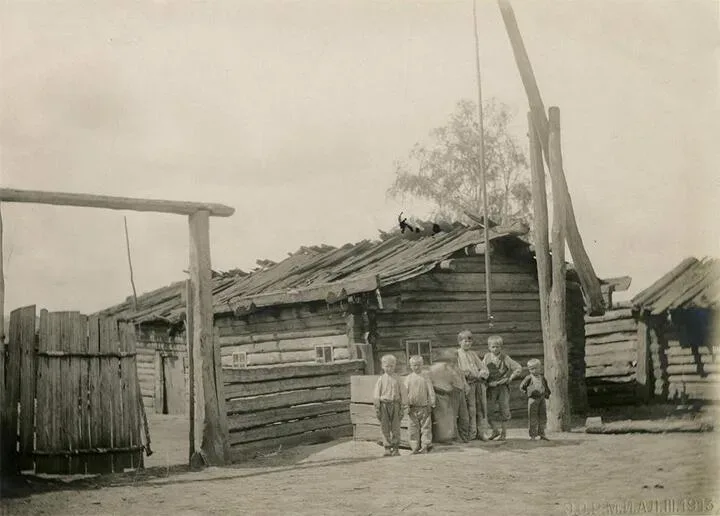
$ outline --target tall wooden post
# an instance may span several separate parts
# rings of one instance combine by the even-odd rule
[[[223,432],[222,418],[227,416],[222,412],[219,399],[222,394],[222,381],[220,364],[215,364],[216,358],[214,347],[210,248],[209,243],[209,211],[199,211],[189,216],[190,242],[190,277],[193,302],[192,324],[193,328],[192,346],[194,408],[194,442],[195,454],[191,460],[191,465],[221,465],[225,463],[226,436]]]
[[[544,347],[544,354],[546,365],[546,374],[551,393],[548,414],[547,426],[550,431],[568,431],[570,427],[570,405],[568,387],[568,351],[566,321],[566,274],[565,255],[566,197],[558,194],[560,190],[558,170],[562,170],[562,162],[560,128],[560,113],[558,107],[550,107],[549,112],[549,158],[553,191],[552,254],[552,286],[549,299],[549,328],[548,335],[549,341]]]
[[[548,302],[551,285],[551,274],[548,229],[548,218],[547,195],[542,150],[538,133],[533,122],[532,114],[528,112],[528,126],[530,145],[530,162],[532,186],[533,214],[533,220],[534,226],[533,231],[539,288],[541,321],[544,348],[549,345],[549,321]]]
[[[565,207],[565,230],[569,248],[583,288],[587,308],[589,315],[602,315],[604,311],[604,302],[599,281],[584,246],[577,224],[563,168],[550,166],[549,153],[548,120],[540,93],[528,55],[524,45],[514,13],[509,0],[498,0],[498,2],[517,65],[528,99],[533,119],[553,182],[553,198],[562,199]]]

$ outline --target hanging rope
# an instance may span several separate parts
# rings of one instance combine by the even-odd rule
[[[491,304],[491,276],[490,245],[488,233],[489,220],[488,213],[487,191],[486,178],[484,159],[485,155],[484,148],[484,134],[483,113],[482,92],[479,47],[479,37],[478,32],[476,0],[473,0],[473,13],[475,46],[476,68],[478,95],[479,142],[479,172],[482,191],[483,207],[483,224],[485,247],[485,279],[486,301],[487,318],[490,329],[493,325],[493,319]]]

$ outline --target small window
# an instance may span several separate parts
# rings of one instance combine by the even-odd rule
[[[424,365],[428,365],[432,364],[432,355],[431,351],[432,349],[430,340],[424,339],[415,339],[411,340],[406,340],[405,342],[407,357],[407,361],[411,357],[417,355],[422,356]]]
[[[238,368],[243,368],[247,367],[247,352],[232,352],[232,361],[233,367]]]
[[[334,361],[333,356],[333,345],[320,345],[315,347],[316,353],[316,363],[331,363]]]

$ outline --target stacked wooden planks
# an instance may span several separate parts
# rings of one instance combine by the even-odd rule
[[[350,419],[350,375],[363,373],[364,365],[363,360],[353,360],[339,363],[266,366],[223,369],[231,461],[236,461],[251,457],[262,450],[311,443],[352,434]]]
[[[585,373],[589,406],[598,406],[631,403],[636,401],[637,386],[636,381],[638,350],[637,322],[628,306],[620,306],[609,310],[602,316],[585,318]]]

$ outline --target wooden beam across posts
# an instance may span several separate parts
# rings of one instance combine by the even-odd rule
[[[212,291],[209,237],[209,211],[199,211],[189,216],[190,244],[190,275],[192,303],[192,322],[193,338],[189,341],[192,347],[194,410],[194,445],[195,453],[191,459],[191,466],[198,467],[205,465],[222,465],[226,462],[227,434],[223,432],[224,425],[221,419],[226,417],[219,401],[222,395],[222,383],[221,366],[214,350]]]
[[[165,200],[118,197],[101,195],[27,190],[0,188],[0,201],[82,207],[86,207],[145,212],[151,212],[170,213],[184,215],[191,215],[199,211],[206,211],[210,216],[229,217],[235,212],[234,208],[220,204]]]
[[[538,133],[534,125],[531,114],[529,112],[528,121],[530,148],[530,165],[531,171],[535,250],[540,298],[540,308],[543,340],[544,346],[548,346],[549,338],[549,320],[548,301],[551,284],[551,273],[548,228],[548,217],[547,194],[541,144]]]
[[[565,197],[560,195],[553,195],[552,252],[552,284],[549,301],[549,320],[548,341],[543,345],[547,379],[551,393],[547,414],[547,428],[551,431],[570,431],[570,407],[568,381],[569,377],[567,332],[566,323],[566,284],[565,239],[566,210]],[[562,168],[561,140],[560,135],[560,115],[558,107],[550,107],[549,114],[550,167],[554,194],[559,186],[559,175],[551,172]]]
[[[514,12],[509,0],[498,0],[499,6],[513,51],[518,69],[528,98],[534,125],[539,134],[540,143],[553,180],[553,197],[563,197],[566,218],[565,225],[567,242],[582,285],[586,304],[589,315],[602,315],[604,311],[604,301],[599,282],[582,240],[576,221],[573,207],[564,172],[562,167],[553,169],[550,165],[549,130],[548,120],[540,93],[528,55],[522,39]]]

